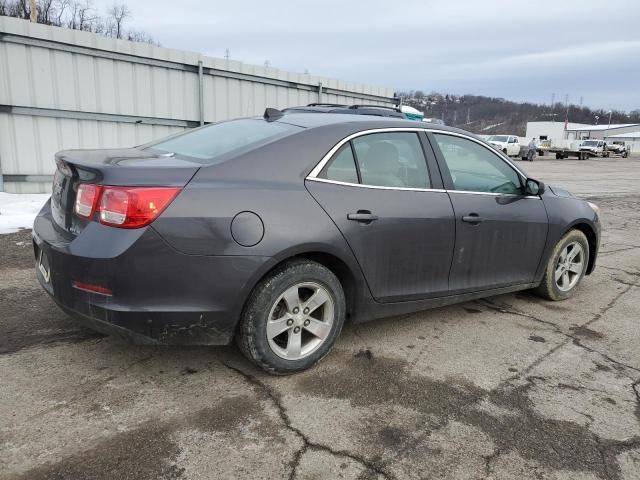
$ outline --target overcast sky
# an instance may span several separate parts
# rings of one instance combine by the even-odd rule
[[[124,0],[133,13],[127,28],[145,30],[166,47],[190,50],[221,58],[228,47],[232,59],[262,65],[267,59],[274,67],[372,84],[387,86],[397,90],[421,89],[426,92],[482,94],[538,103],[549,103],[555,91],[557,101],[564,101],[565,94],[569,94],[569,102],[577,104],[583,96],[585,106],[631,110],[640,108],[640,0],[386,0],[209,0]],[[103,14],[114,0],[94,0],[95,8]]]

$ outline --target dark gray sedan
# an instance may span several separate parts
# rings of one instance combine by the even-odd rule
[[[144,343],[222,345],[235,340],[248,358],[272,373],[290,373],[310,367],[328,353],[346,321],[360,322],[530,288],[552,301],[572,296],[584,275],[593,272],[601,234],[597,206],[531,178],[485,142],[462,130],[392,118],[350,114],[268,110],[264,117],[234,120],[207,126],[137,148],[114,150],[79,150],[58,152],[52,197],[36,218],[33,233],[37,272],[40,283],[64,311],[94,329]]]

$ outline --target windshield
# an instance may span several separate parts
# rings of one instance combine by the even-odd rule
[[[253,149],[301,130],[303,128],[292,125],[274,122],[267,122],[261,119],[240,119],[215,124],[193,130],[147,145],[147,148],[161,152],[172,153],[189,157],[201,163],[210,165],[221,162],[231,154],[239,154]]]
[[[586,141],[582,144],[585,146],[597,146],[598,144],[598,142],[596,141]]]
[[[489,137],[489,141],[503,142],[507,142],[508,137],[507,136],[496,135]]]

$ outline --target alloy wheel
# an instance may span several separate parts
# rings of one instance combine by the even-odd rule
[[[558,258],[554,274],[556,285],[560,291],[566,292],[572,289],[577,284],[581,277],[584,269],[585,253],[583,246],[578,242],[572,242],[564,248]]]
[[[266,331],[269,344],[273,352],[280,357],[289,360],[299,360],[309,355],[319,348],[330,335],[334,319],[334,302],[332,296],[326,287],[314,282],[302,282],[291,286],[280,295],[273,305],[269,313]]]

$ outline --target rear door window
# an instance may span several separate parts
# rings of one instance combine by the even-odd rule
[[[352,140],[361,176],[361,183],[366,185],[405,188],[430,188],[431,184],[422,147],[417,132],[394,132],[392,133],[377,133],[360,136]]]

